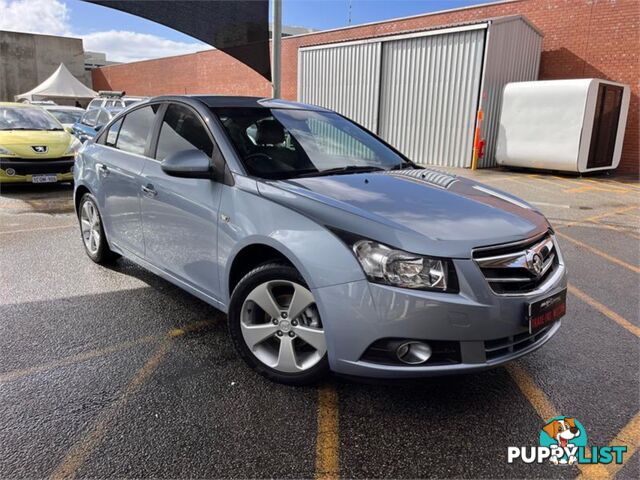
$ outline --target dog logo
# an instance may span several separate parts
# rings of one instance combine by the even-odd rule
[[[560,447],[551,450],[553,453],[548,460],[554,465],[563,464],[572,465],[577,462],[577,457],[578,447],[585,447],[587,443],[587,436],[584,427],[574,417],[561,417],[552,418],[542,429],[540,433],[540,442],[541,446],[550,447]]]
[[[34,151],[35,152],[41,154],[47,153],[48,149],[48,147],[46,146],[32,146],[32,148]]]

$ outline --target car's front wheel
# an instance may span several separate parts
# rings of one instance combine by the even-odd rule
[[[81,233],[85,250],[88,256],[96,263],[101,264],[112,261],[119,256],[111,251],[107,242],[101,218],[95,197],[89,193],[85,193],[81,199],[78,211],[78,215]]]
[[[254,370],[272,380],[288,384],[301,385],[314,383],[321,379],[328,371],[327,350],[323,325],[313,295],[298,272],[292,267],[280,264],[270,263],[258,267],[247,274],[235,288],[230,302],[228,319],[230,333],[236,348],[242,357]]]

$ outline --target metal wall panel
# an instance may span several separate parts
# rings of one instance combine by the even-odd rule
[[[513,16],[460,26],[335,44],[300,48],[298,60],[298,93],[300,101],[334,109],[377,133],[419,164],[466,167],[471,165],[474,132],[478,107],[485,113],[480,136],[486,141],[484,157],[479,161],[479,167],[495,166],[495,153],[503,88],[507,82],[537,80],[543,36],[524,17]]]
[[[504,86],[510,82],[530,81],[537,80],[539,69],[543,36],[521,17],[500,20],[493,20],[489,28],[486,51],[485,68],[483,83],[483,94],[481,100],[481,107],[484,112],[484,119],[481,126],[482,137],[486,141],[484,157],[479,160],[479,167],[491,167],[496,165],[495,154]]]
[[[481,80],[485,33],[485,28],[474,30],[384,42],[381,80],[379,132],[382,137],[417,163],[434,165],[462,167],[470,167],[476,114]]]
[[[301,102],[318,105],[332,109],[354,120],[375,133],[377,128],[381,46],[379,42],[346,45],[335,45],[325,48],[299,49],[298,78],[298,97]]]

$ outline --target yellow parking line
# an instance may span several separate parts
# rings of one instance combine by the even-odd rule
[[[315,476],[317,480],[331,480],[339,478],[339,416],[338,397],[334,385],[327,384],[320,387],[318,391],[318,410],[317,431],[316,454],[316,474]]]
[[[640,273],[640,268],[636,266],[630,264],[608,254],[596,248],[586,244],[565,234],[564,232],[556,231],[555,233],[566,240],[575,244],[582,248],[587,250],[611,262],[621,266],[630,270],[637,273]]]
[[[203,328],[212,324],[208,321],[199,321],[186,325],[185,327],[169,330],[166,334],[146,336],[105,347],[84,352],[47,363],[22,369],[5,372],[0,372],[0,384],[16,380],[27,376],[45,372],[54,369],[79,363],[95,358],[100,357],[131,348],[142,344],[149,343],[160,339],[166,336],[171,338],[179,336],[202,329]]]
[[[547,396],[535,383],[531,377],[521,366],[516,363],[511,363],[506,365],[506,369],[526,398],[536,411],[539,417],[546,421],[547,420],[560,415]]]
[[[75,444],[50,476],[51,480],[73,479],[94,450],[102,441],[108,431],[111,424],[116,417],[119,411],[125,407],[131,397],[152,374],[169,351],[172,344],[171,338],[162,341],[151,357],[147,361],[136,373],[127,385],[121,396],[102,412],[86,434]]]
[[[587,217],[581,221],[594,222],[610,216],[615,215],[622,213],[639,208],[636,204],[632,206],[628,206],[621,208],[612,210],[599,214]]]
[[[133,340],[120,343],[104,348],[96,349],[40,365],[23,369],[0,373],[0,384],[16,380],[23,377],[82,362],[91,359],[103,356],[130,348],[139,345],[157,340],[159,336],[147,336]]]
[[[54,226],[44,227],[39,227],[27,229],[22,229],[6,231],[0,231],[0,235],[12,234],[30,232],[46,230],[62,229],[66,228],[75,227],[78,225],[76,224],[69,224],[67,225]]]
[[[640,327],[633,324],[606,306],[591,297],[584,292],[571,284],[568,287],[568,291],[575,296],[592,307],[630,332],[637,336],[640,336]]]
[[[172,329],[167,333],[147,362],[140,368],[128,383],[120,397],[101,412],[94,423],[78,442],[74,444],[62,461],[56,468],[50,476],[51,480],[73,479],[97,446],[99,446],[117,415],[127,404],[129,400],[150,377],[170,350],[175,338],[201,329],[213,323],[209,321],[197,321],[180,328]]]

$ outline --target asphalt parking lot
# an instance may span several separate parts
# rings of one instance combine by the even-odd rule
[[[379,385],[332,378],[319,387],[295,388],[274,384],[252,373],[236,355],[227,336],[224,314],[123,259],[108,269],[92,263],[84,253],[71,203],[70,186],[3,187],[0,197],[0,461],[0,478],[146,477],[163,478],[268,478],[500,478],[639,477],[640,454],[634,454],[640,440],[639,353],[640,183],[622,178],[560,176],[493,170],[456,172],[523,197],[545,213],[556,229],[570,273],[568,313],[558,334],[542,349],[506,367],[472,375],[424,380],[407,384]],[[547,419],[560,414],[577,418],[587,430],[590,445],[626,445],[628,449],[623,465],[569,466],[507,464],[507,446],[537,446],[540,429]]]

